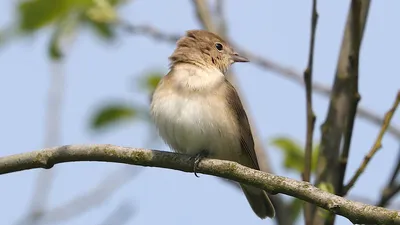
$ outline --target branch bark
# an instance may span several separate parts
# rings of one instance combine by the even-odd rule
[[[312,6],[311,19],[311,26],[308,62],[307,67],[304,72],[304,78],[306,97],[306,115],[307,122],[306,135],[305,152],[305,156],[303,176],[303,181],[310,182],[311,171],[312,163],[312,146],[314,129],[316,117],[313,110],[312,101],[312,81],[313,71],[314,51],[316,30],[318,18],[317,5],[317,0],[313,0]],[[312,225],[312,208],[310,204],[305,204],[304,209],[304,217],[306,225]]]
[[[385,133],[396,111],[400,103],[400,91],[399,91],[393,104],[393,105],[387,113],[386,112],[385,118],[385,122],[383,123],[379,133],[374,143],[374,144],[367,155],[365,156],[364,160],[359,167],[347,185],[345,186],[343,191],[344,191],[343,195],[346,195],[348,192],[354,185],[365,169],[372,158],[376,153],[382,146],[382,140]]]
[[[314,204],[320,207],[347,218],[353,223],[382,224],[400,224],[400,212],[348,200],[317,188],[307,182],[299,181],[251,169],[234,162],[211,159],[204,159],[199,164],[197,172],[220,177],[255,186],[275,194],[280,193],[292,196]],[[93,161],[123,163],[127,164],[172,169],[187,172],[193,172],[193,161],[190,156],[176,153],[136,148],[131,148],[109,145],[68,145],[64,146],[51,148],[8,156],[0,158],[0,174],[4,174],[36,168],[51,168],[56,164],[69,162],[86,161]]]
[[[397,163],[388,182],[383,190],[381,194],[380,200],[378,201],[376,205],[383,207],[384,207],[389,204],[392,199],[400,190],[400,185],[396,180],[398,176],[400,169],[400,149],[398,150]]]
[[[337,67],[327,116],[325,121],[321,128],[321,135],[320,154],[318,160],[316,185],[324,184],[330,186],[334,193],[340,191],[342,185],[340,172],[341,166],[339,162],[340,147],[342,143],[342,138],[346,133],[343,158],[348,156],[348,149],[345,147],[350,147],[351,135],[359,98],[358,89],[358,57],[370,4],[370,0],[353,0],[349,11]],[[315,213],[315,224],[322,224],[325,219],[320,213]],[[334,216],[330,215],[326,220],[328,224],[334,224]],[[345,162],[343,162],[342,168],[344,174],[344,168]],[[355,24],[358,20],[358,24],[354,25]],[[344,161],[348,159],[341,159]]]

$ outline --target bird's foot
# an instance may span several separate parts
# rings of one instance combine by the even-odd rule
[[[193,157],[194,159],[194,169],[193,167],[194,175],[197,177],[199,177],[196,172],[196,171],[201,160],[209,155],[209,152],[205,150],[203,150],[197,154]]]

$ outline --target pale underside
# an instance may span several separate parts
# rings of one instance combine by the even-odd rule
[[[247,166],[254,167],[251,158],[241,149],[239,128],[235,117],[229,109],[224,95],[225,87],[224,83],[225,81],[224,75],[218,71],[208,71],[189,65],[182,65],[173,69],[164,79],[160,84],[154,93],[151,108],[151,113],[160,135],[167,144],[174,150],[180,153],[194,155],[204,150],[209,152],[209,157],[214,158],[236,161]]]

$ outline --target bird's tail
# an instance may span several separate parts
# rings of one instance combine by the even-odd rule
[[[256,188],[252,186],[240,184],[241,187],[251,207],[256,215],[262,219],[264,219],[267,217],[273,218],[275,215],[275,211],[273,206],[269,198],[264,190]]]

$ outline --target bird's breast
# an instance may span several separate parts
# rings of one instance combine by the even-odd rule
[[[151,109],[151,113],[161,136],[170,147],[179,152],[193,155],[203,150],[210,151],[210,157],[232,160],[232,151],[240,151],[240,145],[237,126],[235,120],[227,106],[224,98],[215,94],[196,93],[194,94],[180,93],[176,91],[171,90],[165,91],[155,92],[152,103]]]

